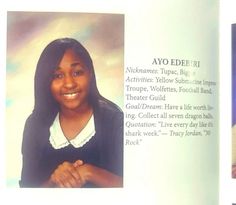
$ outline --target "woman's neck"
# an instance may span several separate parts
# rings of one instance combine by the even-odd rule
[[[59,118],[61,127],[65,137],[69,140],[71,140],[75,138],[83,129],[87,124],[93,113],[93,111],[92,106],[87,105],[87,106],[80,107],[79,109],[61,109],[59,113]]]
[[[91,115],[93,112],[92,106],[88,103],[84,105],[79,107],[80,108],[74,109],[61,108],[59,112],[60,113],[60,117],[62,117],[69,120],[69,119],[73,120],[77,118],[80,118],[84,116],[91,116]]]

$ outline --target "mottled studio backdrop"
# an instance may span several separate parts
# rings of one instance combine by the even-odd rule
[[[71,37],[76,39],[82,43],[87,49],[92,57],[95,69],[98,87],[101,94],[123,108],[123,81],[124,59],[124,15],[118,14],[99,14],[77,13],[39,12],[8,12],[7,17],[7,46],[6,99],[6,139],[7,187],[17,187],[22,165],[21,156],[21,145],[23,128],[26,119],[33,109],[34,99],[33,87],[34,83],[33,80],[37,62],[42,51],[48,43],[55,39],[65,37]]]

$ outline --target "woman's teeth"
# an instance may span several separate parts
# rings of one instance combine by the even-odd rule
[[[64,96],[64,97],[68,99],[72,99],[76,97],[77,97],[78,93],[67,93],[62,95]]]

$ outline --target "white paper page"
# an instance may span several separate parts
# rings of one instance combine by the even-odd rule
[[[19,189],[15,182],[19,179],[22,165],[20,152],[22,136],[18,133],[12,134],[11,140],[3,138],[1,158],[7,169],[1,175],[3,179],[1,191],[9,203],[19,202],[27,204],[58,203],[83,203],[92,204],[96,203],[111,204],[163,204],[200,205],[218,204],[218,153],[218,91],[219,81],[218,76],[218,1],[206,1],[186,0],[176,1],[172,0],[164,1],[159,0],[137,1],[89,1],[68,1],[64,2],[52,1],[46,3],[26,1],[20,3],[15,1],[9,1],[0,9],[2,34],[6,35],[7,11],[25,11],[72,12],[116,14],[124,15],[124,65],[123,72],[124,78],[123,93],[123,101],[115,98],[111,99],[122,107],[125,115],[124,146],[124,188],[115,189]],[[10,126],[17,122],[9,113],[13,111],[7,107],[6,117],[11,120],[11,124],[6,123],[4,132],[9,132]],[[6,51],[6,37],[2,39],[1,48],[3,55],[2,67],[5,68]],[[102,92],[109,97],[114,93],[105,92],[102,83],[98,83]],[[27,87],[27,97],[32,98],[34,89]],[[31,101],[24,115],[25,119],[33,105]],[[23,128],[24,122],[20,120],[19,128]],[[5,182],[10,182],[13,178],[13,185]],[[14,127],[10,132],[15,132]],[[39,52],[41,48],[35,48]]]

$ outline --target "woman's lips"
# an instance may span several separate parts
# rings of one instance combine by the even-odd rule
[[[62,94],[63,97],[68,100],[72,100],[77,98],[79,96],[79,92],[72,92],[70,93],[66,93]]]

